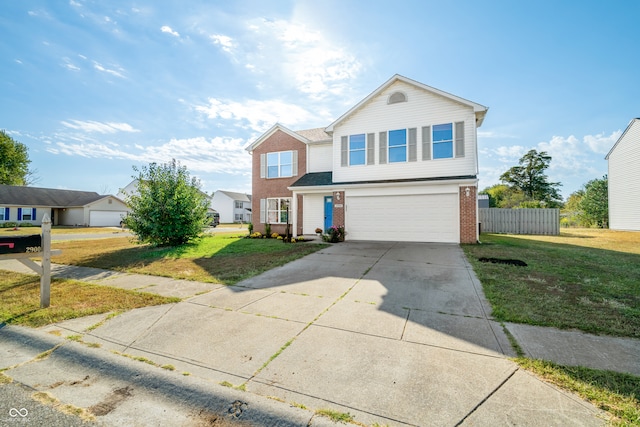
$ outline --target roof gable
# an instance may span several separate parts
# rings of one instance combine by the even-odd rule
[[[400,75],[396,74],[336,120],[324,130],[329,133],[333,132],[334,128],[368,104],[374,98],[380,94],[396,82],[400,81],[445,98],[472,108],[476,116],[476,126],[480,127],[489,108],[473,102],[432,87],[423,84]]]
[[[215,192],[218,194],[220,193],[235,201],[251,202],[250,201],[250,196],[244,193],[233,192],[229,191],[219,190]]]
[[[268,139],[275,133],[278,131],[281,131],[298,140],[306,144],[310,142],[310,140],[299,134],[278,123],[277,123],[269,129],[256,140],[244,149],[250,153],[255,150],[258,146]]]
[[[630,121],[630,122],[626,129],[618,139],[609,152],[605,157],[606,160],[609,160],[610,155],[612,154],[615,149],[619,144],[625,137],[633,126],[636,125],[640,126],[640,118],[635,118]]]

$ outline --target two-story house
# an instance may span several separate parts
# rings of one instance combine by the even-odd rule
[[[252,182],[254,230],[264,232],[266,222],[270,224],[273,232],[283,233],[287,221],[291,224],[294,235],[313,234],[316,228],[326,229],[333,225],[345,225],[346,240],[412,241],[429,242],[474,243],[478,240],[477,207],[477,184],[478,180],[477,129],[483,121],[488,108],[399,75],[395,75],[335,121],[325,128],[293,132],[278,123],[246,148],[252,154],[253,174]]]
[[[220,190],[214,191],[214,194],[211,203],[211,207],[219,213],[221,223],[248,223],[252,221],[251,210],[251,195],[235,192]]]

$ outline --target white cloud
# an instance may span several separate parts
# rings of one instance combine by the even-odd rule
[[[180,34],[176,31],[175,31],[170,27],[165,25],[161,27],[161,31],[164,33],[167,33],[171,35],[176,37],[180,37]]]
[[[109,69],[104,67],[103,65],[96,61],[93,61],[94,67],[97,70],[120,78],[125,78],[125,77],[122,73],[124,72],[124,68],[118,67],[117,71],[116,69]]]
[[[209,105],[203,106],[196,106],[195,109],[200,112],[205,114],[209,119],[217,119],[230,120],[238,122],[244,127],[256,132],[263,132],[278,122],[288,126],[294,126],[317,119],[317,114],[313,114],[307,110],[296,105],[278,100],[268,100],[264,101],[250,100],[243,103],[232,101],[220,100],[213,98],[209,98]]]
[[[90,121],[69,120],[60,122],[65,126],[72,129],[87,132],[96,132],[104,134],[110,134],[118,132],[140,132],[127,123],[104,122]]]
[[[499,147],[494,150],[495,154],[497,154],[502,162],[511,162],[517,160],[529,150],[527,148],[522,146],[515,145],[513,146],[503,146]]]
[[[231,37],[219,34],[214,34],[209,36],[209,37],[213,42],[215,44],[221,46],[222,50],[228,53],[232,53],[232,48],[234,48],[234,43]]]
[[[133,146],[123,147],[116,143],[100,142],[87,138],[80,138],[75,142],[68,142],[73,139],[65,135],[66,142],[58,142],[46,150],[52,153],[91,158],[98,158],[121,159],[144,163],[165,163],[173,159],[178,160],[191,171],[211,173],[223,173],[237,175],[249,175],[251,170],[251,157],[243,148],[246,142],[242,139],[217,137],[212,139],[201,137],[182,139],[173,139],[161,145],[144,147],[137,144]]]
[[[607,154],[623,133],[620,129],[611,133],[611,135],[607,136],[603,133],[595,135],[588,135],[584,137],[584,141],[594,153],[603,154]]]

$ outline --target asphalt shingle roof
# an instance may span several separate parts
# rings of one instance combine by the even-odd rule
[[[21,186],[0,185],[0,205],[9,205],[14,206],[18,205],[27,206],[71,207],[80,207],[101,199],[107,196],[92,192],[69,190],[52,189],[44,188]]]
[[[313,129],[302,130],[294,131],[298,134],[304,137],[309,140],[314,142],[332,140],[332,137],[324,131],[324,128],[315,128]]]

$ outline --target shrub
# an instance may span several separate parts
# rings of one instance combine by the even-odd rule
[[[280,236],[277,232],[273,232],[275,233],[270,234],[270,237],[276,239],[280,237]]]
[[[0,225],[0,227],[5,228],[13,228],[18,227],[18,224],[19,223],[10,221],[11,222],[5,222]]]
[[[265,226],[265,234],[266,236],[270,236],[271,234],[271,225],[270,223],[266,223]]]
[[[19,227],[35,227],[35,225],[31,223],[27,222],[23,222],[19,224]]]
[[[249,234],[250,236],[253,232],[253,225],[252,223],[248,223],[248,225],[247,225]]]
[[[334,225],[329,228],[328,233],[329,234],[323,235],[323,240],[333,243],[335,243],[344,241],[345,234],[344,226],[336,226]]]
[[[254,232],[249,235],[249,237],[254,239],[257,238],[261,238],[263,237],[261,233],[259,232]]]

